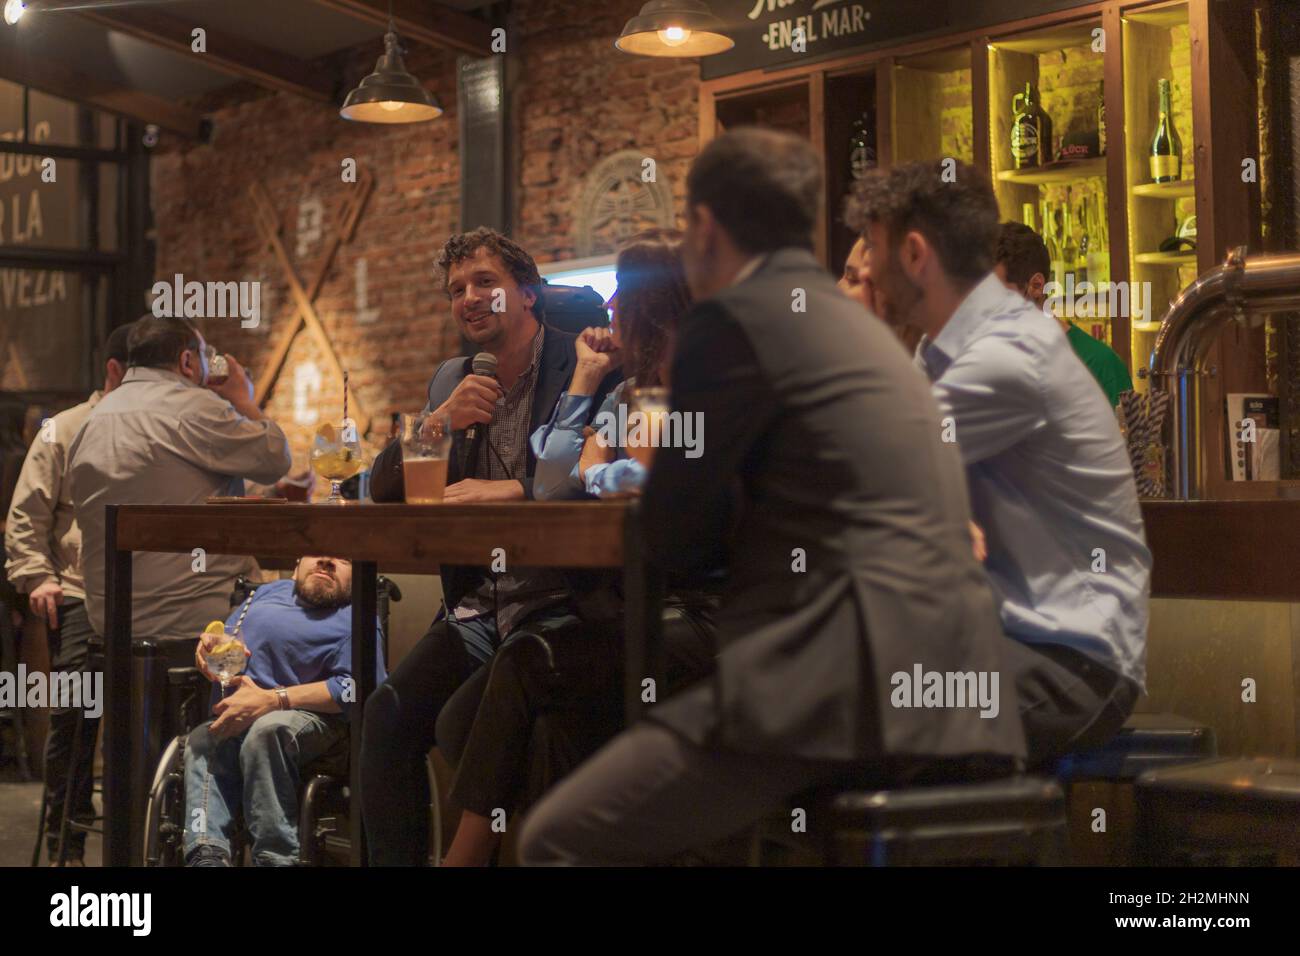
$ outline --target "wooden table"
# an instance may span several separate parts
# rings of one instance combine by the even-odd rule
[[[422,506],[359,504],[336,506],[301,504],[170,506],[108,506],[106,537],[106,676],[104,813],[104,861],[107,866],[131,866],[130,831],[130,750],[132,555],[137,551],[185,553],[201,547],[208,553],[288,558],[310,555],[344,556],[353,562],[352,666],[356,695],[351,724],[351,852],[353,865],[365,865],[366,855],[360,808],[361,719],[366,699],[374,689],[377,576],[379,571],[436,574],[439,564],[487,566],[503,552],[508,567],[623,568],[625,595],[625,700],[629,721],[639,714],[641,679],[662,676],[660,625],[663,577],[645,561],[639,508],[634,500]]]

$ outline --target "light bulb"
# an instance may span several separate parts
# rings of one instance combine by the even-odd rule
[[[23,15],[26,9],[24,0],[6,0],[4,7],[4,20],[10,25],[16,25]]]
[[[399,101],[382,101],[380,104],[385,111],[396,112],[404,108],[406,104]]]
[[[666,45],[672,47],[680,46],[688,41],[691,36],[691,31],[686,28],[678,26],[668,26],[670,27],[658,31],[658,38]]]

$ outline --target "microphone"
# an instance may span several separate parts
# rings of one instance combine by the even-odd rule
[[[462,476],[468,476],[471,465],[476,461],[479,441],[486,428],[480,430],[479,423],[473,423],[466,430],[465,440],[462,445],[462,458],[460,471]],[[498,362],[496,356],[490,353],[480,351],[472,360],[472,374],[479,375],[496,379]]]
[[[496,379],[498,362],[497,357],[491,353],[481,352],[472,357],[472,371],[473,375],[488,377]],[[474,423],[469,426],[466,433],[466,439],[469,444],[476,441],[479,434],[478,423]]]

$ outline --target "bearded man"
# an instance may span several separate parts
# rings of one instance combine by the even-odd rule
[[[196,651],[196,665],[214,684],[212,718],[189,733],[185,751],[186,798],[185,851],[187,866],[228,866],[234,815],[240,808],[251,836],[254,865],[284,866],[298,862],[298,798],[301,767],[314,759],[347,750],[348,724],[355,699],[351,671],[351,561],[335,557],[309,556],[300,558],[292,579],[261,585],[225,622],[225,634],[204,634]],[[237,637],[245,645],[246,665],[242,675],[223,689],[210,671],[205,654]],[[385,680],[381,653],[377,653],[377,683]]]

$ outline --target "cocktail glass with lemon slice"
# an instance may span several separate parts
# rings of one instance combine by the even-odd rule
[[[246,648],[235,632],[227,628],[219,621],[213,621],[205,629],[204,633],[220,635],[215,645],[204,654],[208,669],[221,683],[223,697],[227,686],[245,670],[247,658]]]
[[[341,482],[356,475],[366,467],[365,457],[356,433],[356,427],[347,422],[342,430],[326,422],[317,429],[311,453],[311,465],[316,474],[331,481],[331,492],[326,504],[344,504],[344,499],[341,493]]]

